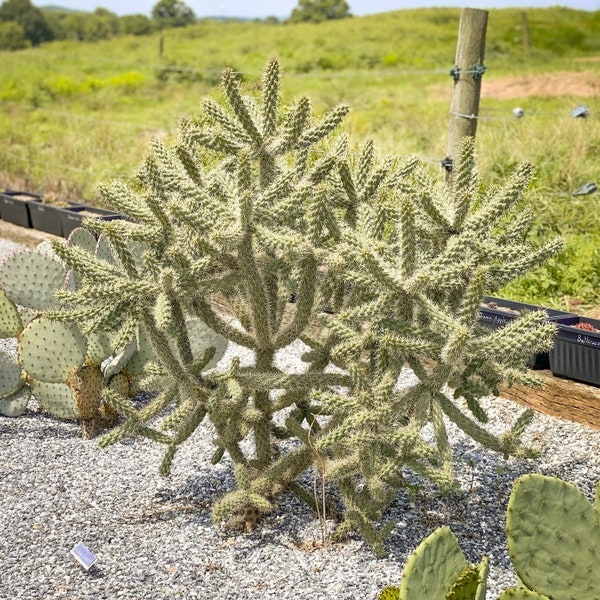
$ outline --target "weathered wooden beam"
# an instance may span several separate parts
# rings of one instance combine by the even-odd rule
[[[592,428],[600,430],[600,388],[571,380],[553,376],[550,371],[535,371],[543,380],[545,384],[537,389],[516,384],[511,387],[500,386],[500,396],[549,415],[580,423]]]

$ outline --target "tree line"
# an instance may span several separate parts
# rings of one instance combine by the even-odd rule
[[[93,12],[82,12],[58,9],[42,9],[34,6],[30,0],[5,0],[0,6],[0,50],[18,50],[55,40],[96,41],[122,35],[147,35],[155,31],[173,27],[184,27],[196,22],[197,18],[192,9],[181,0],[160,0],[153,6],[150,17],[143,14],[132,14],[121,16],[105,8],[98,8]],[[294,23],[303,22],[317,22],[351,16],[349,6],[345,0],[299,0],[298,4],[286,22]],[[278,17],[266,17],[267,22],[280,23]]]

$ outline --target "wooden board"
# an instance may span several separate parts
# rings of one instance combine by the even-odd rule
[[[516,384],[509,388],[500,385],[500,397],[515,401],[524,406],[532,408],[542,413],[580,423],[595,429],[600,429],[600,388],[571,380],[553,376],[550,371],[535,371],[544,380],[544,386],[537,388],[532,388]]]

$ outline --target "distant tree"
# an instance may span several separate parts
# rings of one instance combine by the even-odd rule
[[[127,35],[146,35],[151,33],[154,29],[154,25],[151,19],[142,14],[134,14],[130,15],[126,15],[120,18],[119,21],[120,33]]]
[[[30,41],[32,45],[38,45],[43,42],[53,40],[52,31],[45,19],[43,12],[38,8],[33,6],[29,0],[5,0],[0,7],[0,22],[4,23],[13,21],[19,24],[22,28],[26,38]]]
[[[15,21],[0,22],[0,50],[6,50],[13,51],[25,48],[31,45],[31,43],[26,37],[23,28]]]
[[[350,10],[348,3],[344,0],[299,0],[297,6],[293,11],[289,19],[290,23],[305,22],[319,22],[327,20],[344,18],[352,16]]]
[[[67,13],[62,20],[61,23],[63,30],[64,39],[75,40],[84,40],[84,29],[85,15],[81,13]]]
[[[102,8],[97,8],[93,13],[84,15],[82,19],[82,26],[81,35],[83,40],[88,41],[96,41],[110,38],[119,33],[119,19],[117,15],[106,9]]]
[[[159,0],[154,6],[152,10],[152,18],[159,28],[174,27],[182,27],[196,22],[196,17],[192,9],[180,0]]]

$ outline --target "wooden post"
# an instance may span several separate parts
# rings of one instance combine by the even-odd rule
[[[163,55],[164,47],[164,40],[163,35],[160,35],[159,40],[158,49],[159,59],[162,59]]]
[[[449,132],[447,146],[447,156],[444,165],[450,174],[452,161],[456,155],[462,138],[466,136],[475,137],[479,110],[481,83],[484,69],[483,65],[488,15],[487,11],[477,9],[465,8],[461,14],[456,54],[455,66],[451,72],[455,79],[450,112]]]

